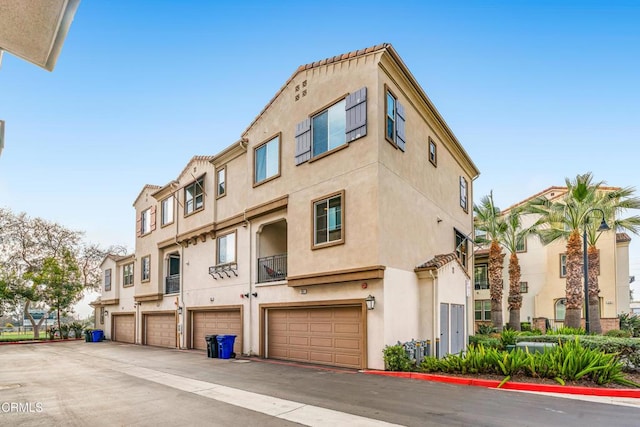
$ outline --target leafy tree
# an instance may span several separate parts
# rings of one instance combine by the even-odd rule
[[[503,281],[502,274],[504,258],[505,254],[502,251],[502,247],[500,243],[506,230],[506,225],[501,216],[500,209],[495,206],[492,191],[488,196],[484,196],[481,200],[479,205],[474,205],[474,221],[475,229],[484,233],[476,237],[476,244],[490,244],[489,252],[488,273],[491,303],[491,316],[492,324],[498,331],[502,331],[503,327],[502,307],[503,295]]]

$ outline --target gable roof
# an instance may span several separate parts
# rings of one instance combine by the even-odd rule
[[[437,270],[443,267],[452,262],[456,262],[462,270],[467,277],[469,277],[465,267],[461,263],[458,257],[455,253],[450,253],[446,254],[439,254],[434,256],[433,258],[418,266],[413,271],[417,273],[421,271]]]
[[[140,198],[146,190],[157,190],[163,187],[160,186],[151,184],[145,184],[144,186],[136,198],[133,203],[134,208]]]
[[[626,233],[622,232],[623,233],[616,233],[616,243],[629,242],[632,240],[630,236]]]
[[[568,188],[565,186],[551,186],[523,200],[512,205],[501,211],[503,214],[513,209],[524,205],[530,201],[542,196],[549,194],[548,200],[553,200],[558,198],[562,196],[567,193]],[[620,189],[620,187],[604,186],[600,186],[598,190],[611,191],[615,191]],[[555,194],[556,191],[559,194]]]
[[[196,162],[201,161],[211,162],[215,157],[216,156],[210,155],[194,155],[190,160],[185,166],[178,176],[177,179],[178,181],[184,175],[192,164]]]

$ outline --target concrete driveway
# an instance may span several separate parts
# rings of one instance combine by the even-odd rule
[[[0,425],[49,426],[182,425],[271,426],[303,425],[360,426],[407,425],[421,426],[464,425],[509,426],[542,425],[547,426],[636,425],[640,411],[634,408],[571,400],[553,397],[360,374],[355,372],[296,366],[253,360],[232,360],[208,359],[203,352],[172,350],[106,342],[92,343],[74,341],[63,343],[0,346]]]

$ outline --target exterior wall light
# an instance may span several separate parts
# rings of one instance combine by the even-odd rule
[[[367,305],[367,310],[373,310],[375,307],[375,297],[371,295],[368,295],[365,299],[366,307]]]
[[[184,309],[180,306],[179,305],[177,310],[179,315],[182,315],[183,310]]]

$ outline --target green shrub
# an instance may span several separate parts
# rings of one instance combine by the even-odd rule
[[[521,325],[521,331],[531,331],[531,323],[529,322],[521,322],[520,327]]]
[[[618,316],[619,320],[620,330],[630,331],[633,337],[640,337],[640,316],[630,313],[624,313]]]
[[[481,335],[476,335],[474,336],[469,336],[469,347],[473,347],[477,345],[481,345],[487,348],[501,348],[501,342],[499,338],[492,337]]]
[[[385,346],[383,353],[383,357],[385,364],[385,368],[390,371],[412,371],[413,365],[404,348],[401,344],[390,346]]]
[[[628,330],[608,330],[604,335],[608,337],[627,338],[631,338],[632,336],[632,332]]]
[[[12,328],[14,327],[12,323],[7,322],[5,325],[6,328]]]
[[[491,325],[485,324],[480,324],[478,327],[478,332],[476,332],[480,335],[488,335],[492,333],[496,332],[496,328]]]
[[[549,330],[547,331],[547,335],[586,335],[586,331],[582,328],[560,327],[560,328],[553,330]]]
[[[516,338],[519,334],[517,331],[506,328],[504,328],[500,336],[501,345],[503,349],[506,349],[506,346],[511,345],[515,345],[516,343]]]

